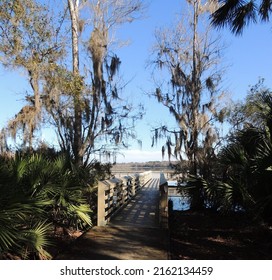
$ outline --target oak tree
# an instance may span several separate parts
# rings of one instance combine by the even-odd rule
[[[89,160],[96,152],[103,153],[108,153],[117,145],[125,145],[126,137],[136,137],[133,129],[135,120],[141,118],[143,111],[140,105],[140,111],[132,110],[132,105],[127,103],[121,97],[121,92],[124,86],[117,74],[122,60],[113,52],[112,43],[112,34],[116,28],[127,22],[131,22],[141,16],[143,5],[141,0],[93,0],[87,1],[69,0],[61,6],[58,1],[48,1],[47,5],[39,1],[30,0],[24,1],[15,0],[11,1],[2,1],[0,18],[1,22],[1,29],[0,36],[2,40],[0,44],[1,60],[4,65],[23,69],[28,75],[32,90],[26,96],[27,104],[15,117],[2,132],[2,139],[6,140],[5,136],[12,135],[15,139],[21,128],[24,135],[23,145],[33,146],[34,131],[45,123],[53,126],[57,133],[60,149],[68,154],[79,164]]]

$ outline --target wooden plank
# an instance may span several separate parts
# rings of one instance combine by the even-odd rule
[[[168,237],[167,230],[161,228],[159,224],[159,179],[153,179],[143,187],[127,206],[118,212],[111,220],[110,225],[99,227],[94,227],[85,233],[65,252],[59,255],[56,259],[92,260],[108,260],[112,259],[129,260],[155,260],[168,259]]]

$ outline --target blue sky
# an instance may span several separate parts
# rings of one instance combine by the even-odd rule
[[[122,58],[123,63],[122,68],[125,74],[135,77],[128,87],[128,92],[135,96],[142,96],[147,110],[145,117],[139,126],[138,135],[143,141],[143,146],[141,151],[137,150],[137,146],[132,146],[132,148],[126,152],[126,158],[120,156],[119,161],[130,161],[130,159],[140,160],[142,158],[154,160],[161,160],[161,143],[157,147],[151,148],[151,138],[150,127],[157,124],[169,122],[173,119],[169,114],[166,108],[159,104],[153,99],[149,99],[142,93],[156,87],[150,82],[150,69],[145,69],[146,61],[150,54],[150,50],[154,41],[154,29],[165,26],[171,26],[179,15],[186,8],[184,1],[178,0],[165,1],[167,0],[152,0],[149,8],[147,18],[132,25],[127,27],[123,37],[131,39],[131,45],[122,50],[123,57]],[[272,57],[271,53],[272,39],[272,25],[268,23],[262,24],[251,25],[246,28],[242,36],[234,36],[228,29],[218,30],[226,46],[222,59],[223,67],[226,67],[226,72],[224,76],[224,83],[223,87],[228,91],[233,100],[241,100],[245,97],[250,85],[256,84],[259,78],[264,78],[267,86],[272,88]],[[133,63],[129,63],[132,57],[138,58]],[[129,61],[127,65],[125,61]]]
[[[132,143],[131,147],[128,151],[124,151],[125,156],[120,156],[116,159],[120,162],[125,161],[134,161],[161,160],[161,145],[151,148],[151,137],[150,128],[154,125],[167,122],[172,120],[167,111],[162,105],[158,104],[156,100],[148,98],[143,92],[150,91],[153,87],[151,82],[150,69],[146,69],[146,63],[150,55],[152,46],[154,43],[154,32],[156,28],[173,25],[177,16],[185,9],[184,0],[149,0],[146,17],[139,21],[134,22],[123,27],[117,32],[117,36],[125,40],[130,40],[130,45],[122,48],[118,52],[122,62],[120,72],[123,76],[124,80],[131,80],[125,90],[124,94],[133,102],[141,101],[146,106],[146,114],[143,120],[136,126],[138,137],[144,142],[140,150],[138,145]],[[267,86],[272,88],[272,57],[271,53],[272,39],[272,24],[262,24],[250,25],[244,32],[242,36],[237,37],[233,35],[227,29],[216,31],[221,34],[223,40],[227,46],[222,59],[224,66],[228,66],[224,78],[224,86],[228,91],[234,100],[243,99],[246,95],[249,86],[257,83],[259,77],[264,78]],[[15,72],[9,72],[0,67],[0,93],[1,97],[0,110],[0,128],[21,108],[23,96],[28,86],[24,76]]]

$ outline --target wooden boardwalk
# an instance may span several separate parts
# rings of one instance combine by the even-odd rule
[[[119,211],[107,226],[101,227],[94,227],[85,233],[79,238],[75,242],[72,246],[56,258],[60,260],[108,260],[112,259],[119,260],[159,260],[168,259],[168,237],[167,230],[161,228],[159,224],[159,178],[153,178],[147,183],[129,203],[126,207]]]

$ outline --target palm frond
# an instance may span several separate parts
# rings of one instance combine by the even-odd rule
[[[26,245],[26,246],[30,252],[37,252],[39,256],[40,259],[51,259],[52,257],[46,250],[45,248],[51,246],[52,244],[49,239],[48,237],[48,233],[51,228],[51,224],[46,224],[46,222],[39,222],[30,229],[25,231],[23,240]]]
[[[3,220],[0,212],[0,253],[8,250],[14,246],[15,246],[20,236],[17,229],[13,227],[13,224],[9,221],[11,220]]]
[[[70,209],[74,212],[75,212],[78,218],[84,222],[82,223],[84,223],[89,226],[92,226],[92,223],[90,215],[92,211],[91,210],[89,206],[90,205],[85,204],[81,204],[76,206],[75,205],[71,205]]]
[[[259,15],[263,21],[269,21],[271,12],[272,12],[272,4],[271,0],[262,0],[262,1],[259,8]]]
[[[233,144],[223,148],[219,156],[219,159],[221,163],[226,165],[226,166],[236,165],[244,166],[247,162],[247,160],[245,152],[242,146],[238,144]]]
[[[224,1],[220,1],[221,3],[220,7],[212,14],[211,19],[213,25],[218,27],[222,27],[229,26],[232,32],[237,35],[240,35],[246,26],[251,22],[255,23],[257,20],[257,14],[263,12],[261,19],[266,19],[269,13],[268,4],[269,3],[263,3],[263,7],[259,7],[259,11],[255,0],[246,1],[244,0],[226,0]],[[269,0],[265,0],[264,2],[270,1]]]
[[[245,26],[252,22],[255,23],[256,21],[256,14],[257,8],[254,2],[255,1],[251,1],[247,3],[243,5],[242,5],[235,10],[232,17],[233,17],[231,24],[231,31],[236,34],[241,34]]]

